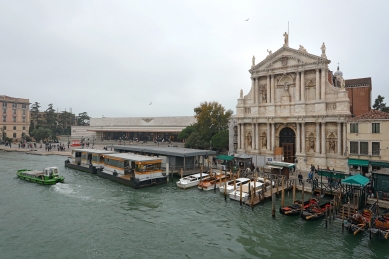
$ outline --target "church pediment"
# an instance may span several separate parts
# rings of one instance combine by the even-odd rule
[[[324,58],[308,53],[305,49],[300,46],[299,50],[294,49],[284,46],[274,53],[270,53],[267,57],[259,63],[254,66],[250,69],[250,73],[254,73],[264,71],[268,71],[278,69],[282,69],[290,67],[294,67],[305,66],[311,64],[326,63],[330,63],[330,61]]]

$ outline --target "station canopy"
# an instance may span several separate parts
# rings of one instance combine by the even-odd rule
[[[358,186],[364,187],[365,186],[369,183],[369,179],[363,176],[358,174],[359,175],[355,175],[345,178],[347,179],[342,180],[342,184]]]

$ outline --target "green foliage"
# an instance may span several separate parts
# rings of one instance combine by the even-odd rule
[[[178,138],[182,140],[184,140],[188,139],[191,134],[195,131],[195,126],[193,125],[189,126],[188,126],[179,133]]]
[[[226,111],[224,107],[220,104],[216,102],[202,102],[199,107],[194,108],[195,116],[197,123],[187,127],[179,135],[179,139],[186,139],[185,147],[189,148],[206,149],[210,148],[211,143],[210,143],[215,135],[215,145],[212,140],[212,146],[220,150],[224,150],[228,145],[228,123],[233,113],[230,109]]]
[[[39,114],[39,108],[42,106],[38,105],[41,103],[36,102],[35,103],[31,105],[31,109],[32,117],[35,119],[37,119]]]
[[[53,131],[57,128],[58,122],[56,120],[56,116],[55,111],[52,104],[47,105],[49,106],[47,110],[45,111],[46,115],[46,123],[47,127]]]
[[[63,111],[61,115],[60,120],[61,132],[58,132],[58,134],[68,134],[72,133],[70,131],[71,126],[70,128],[72,118],[72,114],[68,112],[64,111]]]
[[[88,112],[82,112],[84,113],[79,113],[78,118],[77,117],[78,126],[88,126],[89,124],[90,118],[87,113]]]
[[[41,128],[35,128],[31,135],[37,142],[41,140],[43,140],[47,139],[52,136],[52,131],[48,128],[39,127]]]
[[[229,139],[229,134],[228,130],[224,130],[219,132],[213,136],[211,141],[212,145],[212,148],[216,149],[220,151],[227,149],[228,149]]]
[[[386,98],[380,95],[378,95],[378,96],[375,100],[374,105],[371,107],[375,110],[377,110],[385,112],[389,112],[389,107],[386,106],[386,103],[383,103],[383,100]]]
[[[204,149],[208,149],[209,147],[209,142],[205,142],[198,132],[192,132],[192,134],[190,135],[185,143],[185,147],[188,148]]]

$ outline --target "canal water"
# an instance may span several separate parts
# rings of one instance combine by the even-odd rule
[[[355,236],[341,230],[341,222],[337,221],[331,223],[325,229],[325,221],[307,222],[297,217],[286,217],[277,212],[275,220],[271,216],[271,202],[251,208],[234,201],[225,201],[223,195],[209,191],[201,191],[195,188],[184,190],[178,189],[173,182],[160,186],[136,190],[93,175],[64,168],[64,156],[40,156],[0,151],[0,258],[389,258],[389,240],[381,239],[370,239],[366,232]],[[15,175],[17,169],[41,169],[48,166],[58,166],[61,175],[65,176],[65,183],[52,186],[43,186],[18,179]],[[289,192],[288,203],[292,199]],[[277,200],[277,211],[280,204]]]

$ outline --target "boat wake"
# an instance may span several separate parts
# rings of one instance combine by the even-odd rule
[[[65,183],[56,183],[58,184],[52,186],[54,191],[60,194],[64,195],[68,197],[75,198],[87,201],[95,201],[99,202],[100,201],[82,192],[81,186],[67,184]]]

